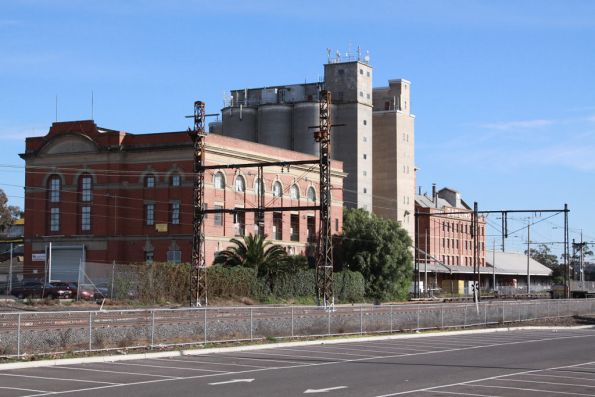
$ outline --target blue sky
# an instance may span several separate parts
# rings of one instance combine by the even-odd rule
[[[16,155],[24,150],[24,136],[44,134],[55,117],[55,99],[58,95],[58,120],[88,119],[91,115],[91,91],[94,95],[94,118],[100,126],[132,132],[153,132],[185,129],[194,99],[206,100],[209,113],[220,110],[224,92],[230,89],[318,80],[326,60],[326,48],[345,50],[350,46],[370,51],[375,86],[385,85],[388,79],[405,78],[412,81],[412,109],[416,116],[416,162],[419,168],[418,183],[427,192],[433,182],[460,190],[467,202],[477,201],[481,209],[561,208],[566,203],[570,204],[571,239],[582,227],[586,240],[595,241],[595,82],[595,2],[589,1],[278,1],[18,1],[0,1],[0,186],[15,204],[22,204],[23,161]],[[559,216],[538,223],[534,241],[561,241],[563,217]],[[521,249],[522,236],[509,240],[509,247]]]

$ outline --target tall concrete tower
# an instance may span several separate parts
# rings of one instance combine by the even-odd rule
[[[373,169],[374,198],[373,203],[373,212],[380,216],[396,220],[407,230],[411,238],[414,239],[414,217],[416,180],[414,154],[414,123],[415,117],[410,111],[410,82],[402,79],[389,80],[388,87],[374,88],[373,97],[373,117],[374,121],[373,142],[373,150],[375,158]]]
[[[331,91],[333,107],[332,111],[333,123],[343,125],[332,127],[333,158],[344,162],[344,170],[348,175],[344,182],[344,202],[347,207],[357,207],[372,211],[373,155],[373,142],[372,127],[373,123],[372,76],[372,67],[367,63],[356,60],[343,61],[339,58],[330,60],[324,67],[324,85],[326,89]]]

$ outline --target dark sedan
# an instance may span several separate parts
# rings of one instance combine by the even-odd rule
[[[57,298],[64,299],[68,299],[72,298],[72,292],[70,289],[57,286],[50,283],[45,283],[37,281],[29,281],[27,282],[23,282],[20,286],[12,287],[12,295],[13,295],[20,299],[31,297],[54,299]]]

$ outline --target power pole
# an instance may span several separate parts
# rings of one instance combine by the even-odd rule
[[[579,270],[580,268],[579,280],[580,282],[584,282],[584,253],[583,255],[584,250],[583,233],[581,228],[581,233],[580,252],[580,263]]]
[[[188,133],[193,142],[194,171],[193,182],[193,229],[191,283],[191,288],[190,305],[193,307],[205,306],[208,304],[207,293],[207,276],[205,259],[204,210],[204,171],[205,149],[205,103],[197,100],[194,104],[194,129],[188,129]]]
[[[320,93],[320,116],[319,129],[314,134],[314,138],[320,145],[320,186],[320,210],[319,214],[320,222],[318,249],[316,261],[316,275],[318,299],[318,304],[330,309],[334,308],[333,275],[333,260],[331,226],[331,169],[330,165],[331,143],[331,92],[323,89]]]
[[[530,234],[531,218],[528,219],[527,234],[527,295],[531,294],[530,293]]]

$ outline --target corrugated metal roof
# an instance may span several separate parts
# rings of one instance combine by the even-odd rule
[[[495,265],[497,274],[523,275],[527,275],[527,256],[522,253],[511,252],[491,251],[486,251],[486,261],[491,267],[495,253]],[[531,275],[547,276],[551,276],[552,270],[538,262],[532,258],[529,259],[529,270]]]
[[[496,251],[495,262],[496,263],[495,272],[498,275],[511,275],[526,276],[527,272],[527,256],[521,253],[505,252],[500,252]],[[473,274],[473,266],[448,265],[444,265],[436,263],[428,263],[427,270],[429,272],[461,274]],[[534,276],[551,276],[552,270],[531,258],[530,261],[530,273]],[[480,274],[492,274],[494,271],[492,264],[493,251],[486,251],[486,267],[480,267]],[[425,263],[419,263],[419,268],[420,272],[425,272]]]

